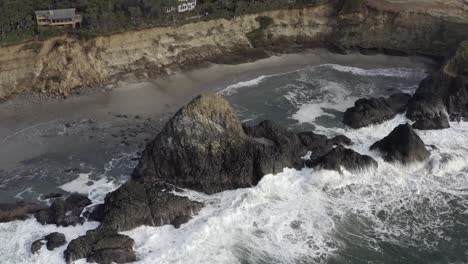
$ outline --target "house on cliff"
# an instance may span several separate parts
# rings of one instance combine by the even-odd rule
[[[71,8],[69,9],[61,9],[51,10],[35,11],[36,19],[38,26],[43,26],[64,27],[70,27],[75,28],[80,26],[82,22],[82,16],[76,12],[76,8]]]

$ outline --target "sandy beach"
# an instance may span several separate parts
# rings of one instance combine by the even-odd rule
[[[153,80],[136,80],[122,81],[110,87],[64,99],[58,98],[14,99],[0,105],[0,140],[2,147],[0,151],[0,198],[5,201],[21,199],[36,199],[39,192],[52,192],[54,188],[77,177],[77,172],[98,174],[103,172],[96,168],[113,161],[118,156],[122,166],[114,166],[117,170],[108,174],[113,176],[120,175],[120,180],[125,180],[135,165],[134,162],[148,141],[154,137],[168,118],[183,105],[199,94],[207,92],[218,92],[231,85],[257,78],[264,75],[272,75],[299,70],[311,66],[329,63],[366,68],[404,67],[408,65],[425,65],[432,61],[417,57],[391,57],[383,55],[366,56],[361,54],[339,55],[323,50],[314,50],[308,52],[271,57],[254,62],[237,65],[221,65],[213,64],[206,67],[185,72],[179,72],[172,75]],[[19,186],[28,186],[32,184],[36,186],[36,191],[31,191]]]

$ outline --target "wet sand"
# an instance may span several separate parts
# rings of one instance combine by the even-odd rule
[[[19,199],[36,199],[40,194],[55,191],[58,186],[76,178],[81,173],[91,173],[91,178],[99,179],[103,175],[112,179],[125,180],[135,165],[138,155],[143,149],[146,142],[155,136],[167,119],[178,109],[200,93],[217,92],[233,84],[257,78],[262,75],[272,75],[296,70],[315,65],[329,63],[366,68],[400,67],[430,64],[430,60],[413,57],[391,57],[383,55],[364,56],[359,54],[345,55],[337,55],[324,50],[316,50],[304,53],[276,56],[254,62],[237,65],[214,65],[154,80],[119,82],[105,92],[98,92],[75,96],[65,99],[40,99],[33,102],[23,99],[18,99],[6,102],[0,105],[0,169],[0,201],[13,201]]]

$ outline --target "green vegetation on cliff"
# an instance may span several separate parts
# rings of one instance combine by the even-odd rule
[[[328,1],[326,0],[198,0],[195,10],[183,13],[173,12],[166,12],[168,7],[177,6],[178,0],[0,0],[0,46],[21,41],[35,39],[41,39],[64,33],[52,30],[37,27],[34,14],[34,10],[41,10],[65,8],[76,8],[78,12],[82,14],[84,21],[81,29],[67,31],[82,35],[97,34],[107,34],[135,29],[140,29],[158,26],[164,26],[181,24],[193,21],[206,20],[220,18],[232,18],[236,16],[284,8],[297,8],[309,5],[315,5]]]

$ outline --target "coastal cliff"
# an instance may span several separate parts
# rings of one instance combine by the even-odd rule
[[[378,52],[393,52],[399,54],[421,54],[443,59],[462,41],[468,38],[468,26],[463,17],[457,14],[457,18],[443,16],[424,10],[399,10],[360,1],[355,6],[341,6],[334,1],[327,3],[300,9],[270,11],[257,14],[237,17],[230,20],[224,19],[197,22],[175,27],[162,27],[103,36],[87,39],[70,36],[52,38],[45,41],[36,41],[0,48],[0,99],[6,99],[18,94],[34,92],[55,95],[67,95],[76,88],[98,86],[111,80],[130,73],[142,78],[154,77],[169,73],[177,68],[194,66],[207,62],[218,62],[225,63],[260,58],[269,54],[287,52],[292,48],[327,47],[343,52],[350,50],[374,50]]]

